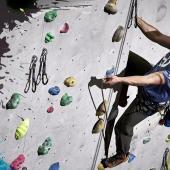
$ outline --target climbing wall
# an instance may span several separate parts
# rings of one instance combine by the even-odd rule
[[[93,126],[97,120],[94,107],[91,100],[88,89],[88,84],[92,76],[99,78],[103,78],[106,71],[116,64],[118,54],[120,47],[120,43],[112,43],[112,36],[118,25],[125,26],[130,1],[118,0],[118,13],[115,15],[108,15],[102,11],[106,1],[102,2],[98,0],[94,1],[75,1],[71,2],[63,1],[39,1],[34,3],[30,8],[13,9],[11,4],[2,1],[2,10],[4,16],[0,22],[0,67],[0,98],[1,102],[0,115],[0,155],[6,162],[11,163],[20,154],[25,154],[25,162],[23,165],[29,170],[48,170],[51,164],[58,162],[61,170],[87,170],[91,169],[99,136],[91,133]],[[125,163],[114,169],[139,169],[143,170],[151,168],[160,168],[162,156],[166,146],[165,139],[168,134],[169,129],[158,125],[159,115],[157,114],[149,118],[136,127],[134,137],[132,143],[131,152],[137,157],[130,163]],[[154,64],[167,52],[167,50],[151,42],[144,37],[139,30],[132,26],[128,31],[123,50],[119,68],[119,72],[125,67],[128,56],[128,51],[132,50]],[[139,15],[158,28],[167,35],[169,33],[168,24],[169,8],[170,4],[167,0],[148,1],[144,0],[139,2]],[[27,82],[30,64],[32,56],[36,54],[39,60],[43,48],[48,50],[46,65],[46,70],[49,81],[47,85],[38,84],[35,94],[31,90],[31,86],[29,92],[24,94],[24,89]],[[15,132],[17,127],[21,121],[20,117],[29,119],[30,123],[27,134],[20,140],[15,140]],[[20,103],[16,109],[6,109],[5,106],[12,94],[16,92],[20,94],[21,99]],[[52,146],[47,155],[38,155],[37,150],[47,137],[50,137],[52,141]],[[102,101],[101,91],[97,86],[92,86],[91,90],[97,107]],[[44,17],[45,13],[57,7],[57,16],[54,21],[48,23],[44,22]],[[60,106],[61,97],[66,93],[74,99],[68,106]],[[70,76],[74,76],[78,83],[73,87],[68,87],[63,84],[64,80]],[[54,96],[49,94],[47,90],[57,85],[60,89],[59,95]],[[129,104],[136,95],[136,88],[129,88]],[[69,23],[69,29],[67,33],[60,34],[60,30],[64,23]],[[45,36],[49,31],[54,37],[51,42],[45,44]],[[104,156],[102,142],[97,162],[97,165]],[[114,137],[113,133],[112,143],[110,150],[110,155],[115,152]],[[144,137],[148,137],[152,138],[150,142],[144,145],[142,142]],[[54,109],[53,113],[48,113],[47,110],[52,105]],[[103,92],[106,99],[109,93],[109,88]],[[39,63],[38,59],[36,70],[36,74],[38,73]],[[119,116],[123,113],[124,109],[119,108],[120,112]],[[113,95],[112,102],[113,104],[116,93]]]

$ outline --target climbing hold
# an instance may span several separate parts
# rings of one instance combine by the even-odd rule
[[[104,8],[104,12],[108,13],[109,14],[113,14],[117,13],[117,4],[116,6],[117,0],[109,0],[106,4]]]
[[[107,113],[109,105],[108,101],[104,100],[105,101],[101,103],[97,109],[96,114],[96,116],[101,116],[106,113]],[[105,109],[105,107],[106,107],[106,108]]]
[[[9,164],[4,161],[5,160],[0,159],[0,170],[11,170],[11,168]]]
[[[148,143],[151,139],[152,138],[148,137],[143,140],[143,144],[144,144]]]
[[[52,113],[54,110],[53,106],[52,106],[48,108],[47,111],[48,113]]]
[[[69,27],[68,23],[65,23],[60,30],[60,33],[67,33],[69,29]]]
[[[50,170],[59,170],[60,166],[59,167],[59,162],[52,164],[49,169]]]
[[[23,167],[22,170],[27,170],[27,167]]]
[[[25,13],[24,9],[20,8],[19,10],[24,13]]]
[[[20,94],[18,93],[14,93],[11,97],[9,101],[8,101],[6,105],[6,109],[13,109],[17,108],[18,104],[19,106],[20,100]]]
[[[134,154],[130,153],[128,157],[128,163],[132,162],[134,160],[136,156]]]
[[[159,125],[164,125],[165,124],[165,120],[164,119],[160,119],[159,121]]]
[[[54,40],[54,35],[53,37],[52,33],[48,32],[45,37],[45,43],[47,43],[52,42],[53,38]]]
[[[48,90],[49,94],[54,95],[58,95],[60,91],[60,88],[57,86],[53,86],[55,87],[52,87]]]
[[[17,128],[15,134],[15,139],[18,140],[24,137],[26,134],[28,130],[29,126],[29,119],[24,119],[26,120],[23,120]]]
[[[111,77],[113,73],[114,75],[115,71],[115,68],[114,65],[111,69],[106,71],[106,75],[104,76],[108,77]]]
[[[118,27],[114,33],[113,37],[112,38],[112,42],[119,42],[122,38],[125,33],[125,30],[123,26],[118,26]]]
[[[42,145],[38,147],[38,155],[43,155],[48,154],[48,153],[52,146],[52,141],[50,137],[48,137],[43,143]]]
[[[45,13],[44,18],[45,23],[46,22],[50,22],[54,20],[57,16],[57,10],[51,10],[53,11],[49,11]]]
[[[12,170],[19,170],[21,168],[21,164],[23,164],[25,160],[25,156],[22,154],[21,154],[11,163],[10,167],[11,165]]]
[[[64,80],[64,84],[68,87],[74,87],[76,85],[77,81],[72,75],[71,77],[69,77]]]
[[[168,142],[170,142],[170,134],[169,134],[166,139],[165,141]]]
[[[98,170],[104,170],[105,169],[102,163],[99,163],[98,167],[97,165]]]
[[[100,118],[95,124],[92,130],[92,134],[93,134],[96,133],[94,134],[101,132],[102,129],[103,131],[104,127],[104,120]]]
[[[66,92],[61,98],[60,103],[61,106],[65,106],[70,104],[73,100],[73,97],[68,95]]]

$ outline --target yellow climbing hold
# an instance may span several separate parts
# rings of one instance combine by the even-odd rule
[[[170,134],[169,134],[166,139],[165,141],[168,142],[170,142]]]
[[[64,84],[68,87],[73,87],[77,84],[77,80],[72,76],[70,77],[69,77],[64,80]]]
[[[25,13],[24,9],[20,8],[19,10],[24,13]]]
[[[17,128],[15,134],[15,139],[18,140],[24,137],[26,134],[28,130],[29,126],[29,119],[26,119],[22,121]]]
[[[97,109],[96,114],[96,116],[101,116],[106,113],[107,113],[109,105],[109,104],[107,100],[103,100],[105,101],[101,103]]]
[[[100,163],[97,168],[99,169],[97,170],[105,170],[105,169],[102,163]]]
[[[103,131],[104,127],[104,120],[100,118],[95,124],[92,130],[92,134],[101,132],[102,129]]]

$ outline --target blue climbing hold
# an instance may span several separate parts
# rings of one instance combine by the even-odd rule
[[[52,164],[49,169],[50,170],[59,170],[59,162]]]
[[[11,170],[10,165],[4,161],[5,160],[0,159],[0,170]]]
[[[52,87],[48,90],[49,94],[54,95],[58,95],[60,91],[60,88],[57,86],[53,86],[55,87]]]
[[[129,157],[128,162],[128,163],[132,162],[135,158],[136,156],[134,154],[130,153],[128,157]]]
[[[106,71],[106,77],[111,77],[112,75],[113,73],[114,75],[115,69],[114,65],[112,68]]]

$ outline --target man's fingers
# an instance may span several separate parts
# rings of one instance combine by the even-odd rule
[[[109,84],[112,79],[113,78],[104,78],[103,81],[103,83]]]

